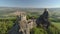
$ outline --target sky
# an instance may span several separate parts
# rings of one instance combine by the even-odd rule
[[[0,7],[15,7],[28,8],[60,8],[60,0],[0,0]]]

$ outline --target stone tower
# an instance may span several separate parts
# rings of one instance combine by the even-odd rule
[[[20,13],[20,16],[21,20],[26,20],[26,13]]]
[[[24,34],[30,34],[30,30],[34,27],[34,23],[33,20],[29,19],[28,21],[26,18],[26,13],[20,13],[20,18],[21,18],[19,22],[19,26],[20,26],[19,32],[23,31],[21,32]]]
[[[26,17],[26,13],[22,12],[21,11],[20,16],[19,27],[20,27],[19,32],[23,32],[21,33],[26,34],[25,30],[26,32],[27,22]]]

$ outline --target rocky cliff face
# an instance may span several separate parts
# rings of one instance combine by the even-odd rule
[[[37,26],[41,26],[41,25],[46,28],[48,28],[48,27],[50,24],[49,19],[48,21],[49,16],[48,18],[49,15],[47,9],[45,9],[43,14],[38,18],[37,18],[36,22]]]

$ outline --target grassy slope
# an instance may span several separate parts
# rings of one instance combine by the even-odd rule
[[[52,24],[56,27],[56,28],[55,28],[51,26],[49,27],[49,29],[47,29],[47,31],[42,28],[38,28],[36,27],[36,28],[33,28],[34,34],[60,34],[59,32],[60,32],[60,23],[54,23],[53,21]],[[56,28],[57,28],[57,29]]]
[[[55,23],[53,22],[51,23],[55,25],[53,26],[56,26],[59,30],[60,28],[60,23],[59,22]]]

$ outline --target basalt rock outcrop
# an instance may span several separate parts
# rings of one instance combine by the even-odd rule
[[[43,26],[42,27],[48,28],[50,24],[49,20],[48,17],[49,19],[49,14],[47,10],[48,9],[44,9],[44,13],[40,16],[39,15],[39,19],[38,17],[36,21],[37,27]]]

